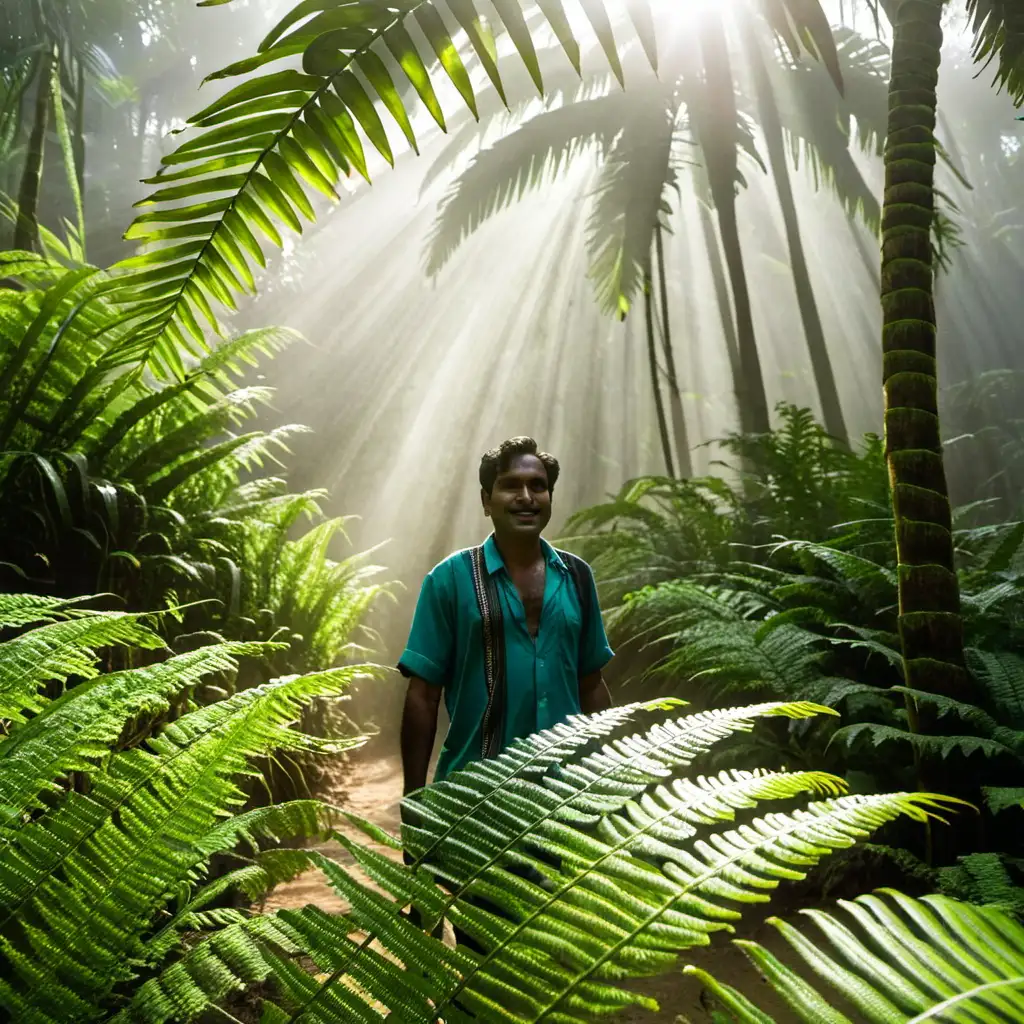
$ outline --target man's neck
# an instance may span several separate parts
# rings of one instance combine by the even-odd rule
[[[543,557],[543,550],[539,536],[527,537],[499,537],[495,533],[495,543],[506,567],[511,570],[516,569],[525,569],[535,566]]]

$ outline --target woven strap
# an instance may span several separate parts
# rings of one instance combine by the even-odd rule
[[[488,697],[483,719],[481,755],[484,759],[496,757],[502,750],[506,712],[506,660],[504,626],[500,600],[496,582],[486,571],[483,547],[475,547],[468,552],[475,594],[482,622],[485,674]]]

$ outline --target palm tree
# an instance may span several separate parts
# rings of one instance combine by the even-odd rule
[[[40,249],[39,205],[42,191],[46,142],[51,129],[56,135],[65,165],[68,193],[72,201],[79,246],[84,238],[85,146],[87,81],[113,94],[116,68],[95,41],[112,33],[112,20],[124,5],[109,3],[87,3],[82,0],[30,1],[6,6],[0,13],[0,162],[15,165],[20,141],[25,138],[23,160],[16,190],[17,208],[13,245],[18,250]]]
[[[934,281],[935,263],[931,234],[937,217],[935,188],[937,84],[941,59],[943,0],[880,0],[894,30],[889,96],[889,117],[885,156],[885,189],[882,214],[881,292],[886,455],[892,489],[899,571],[899,620],[906,687],[951,696],[964,694],[971,683],[964,664],[963,633],[948,494],[938,416]],[[1014,0],[967,0],[966,9],[972,17],[978,59],[998,62],[997,79],[1018,104],[1024,103],[1024,12]]]
[[[768,405],[761,373],[735,206],[736,186],[743,183],[739,160],[741,150],[757,158],[744,97],[736,100],[721,16],[705,17],[697,41],[670,46],[660,73],[668,88],[645,83],[622,94],[594,95],[595,83],[589,83],[573,106],[546,110],[477,156],[444,198],[427,254],[427,271],[435,274],[465,237],[494,212],[580,158],[596,151],[603,160],[588,225],[593,278],[601,307],[625,315],[636,291],[641,288],[661,231],[667,227],[673,197],[694,142],[702,159],[692,178],[703,203],[702,216],[734,378],[742,429],[759,434],[768,429]],[[853,161],[841,119],[853,115],[863,142],[880,152],[885,112],[885,84],[879,69],[885,51],[848,32],[838,32],[838,68],[856,84],[850,101],[842,106],[832,86],[822,81],[830,72],[817,65],[798,64],[782,52],[765,60],[762,22],[747,18],[744,38],[755,73],[748,77],[742,64],[737,72],[741,93],[758,95],[759,120],[765,134],[790,245],[795,285],[827,427],[841,442],[846,440],[846,430],[803,250],[790,182],[785,144],[806,152],[821,177],[830,182],[848,209],[878,227],[878,205]],[[682,464],[685,442],[681,395],[670,343],[664,344],[665,380],[672,407],[676,451]],[[661,317],[663,340],[669,338],[667,308]],[[447,166],[453,160],[450,147],[435,166]],[[660,389],[655,390],[655,409],[662,418]],[[717,230],[709,224],[708,210],[714,213]],[[719,251],[727,269],[719,269]]]

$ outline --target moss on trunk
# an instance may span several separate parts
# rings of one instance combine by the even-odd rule
[[[886,452],[893,499],[899,567],[899,626],[908,687],[962,697],[970,682],[964,666],[963,634],[947,486],[940,437],[937,398],[936,330],[931,232],[934,215],[936,92],[942,40],[942,0],[904,0],[896,14],[889,99],[889,119],[885,158],[885,190],[882,223],[881,298],[883,313],[883,374]]]

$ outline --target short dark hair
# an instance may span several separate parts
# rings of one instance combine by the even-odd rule
[[[549,493],[553,492],[560,470],[559,462],[555,457],[547,453],[538,451],[538,444],[532,437],[513,437],[482,455],[479,472],[479,483],[484,492],[490,496],[499,475],[507,470],[516,457],[528,455],[535,456],[544,465],[547,475]]]

